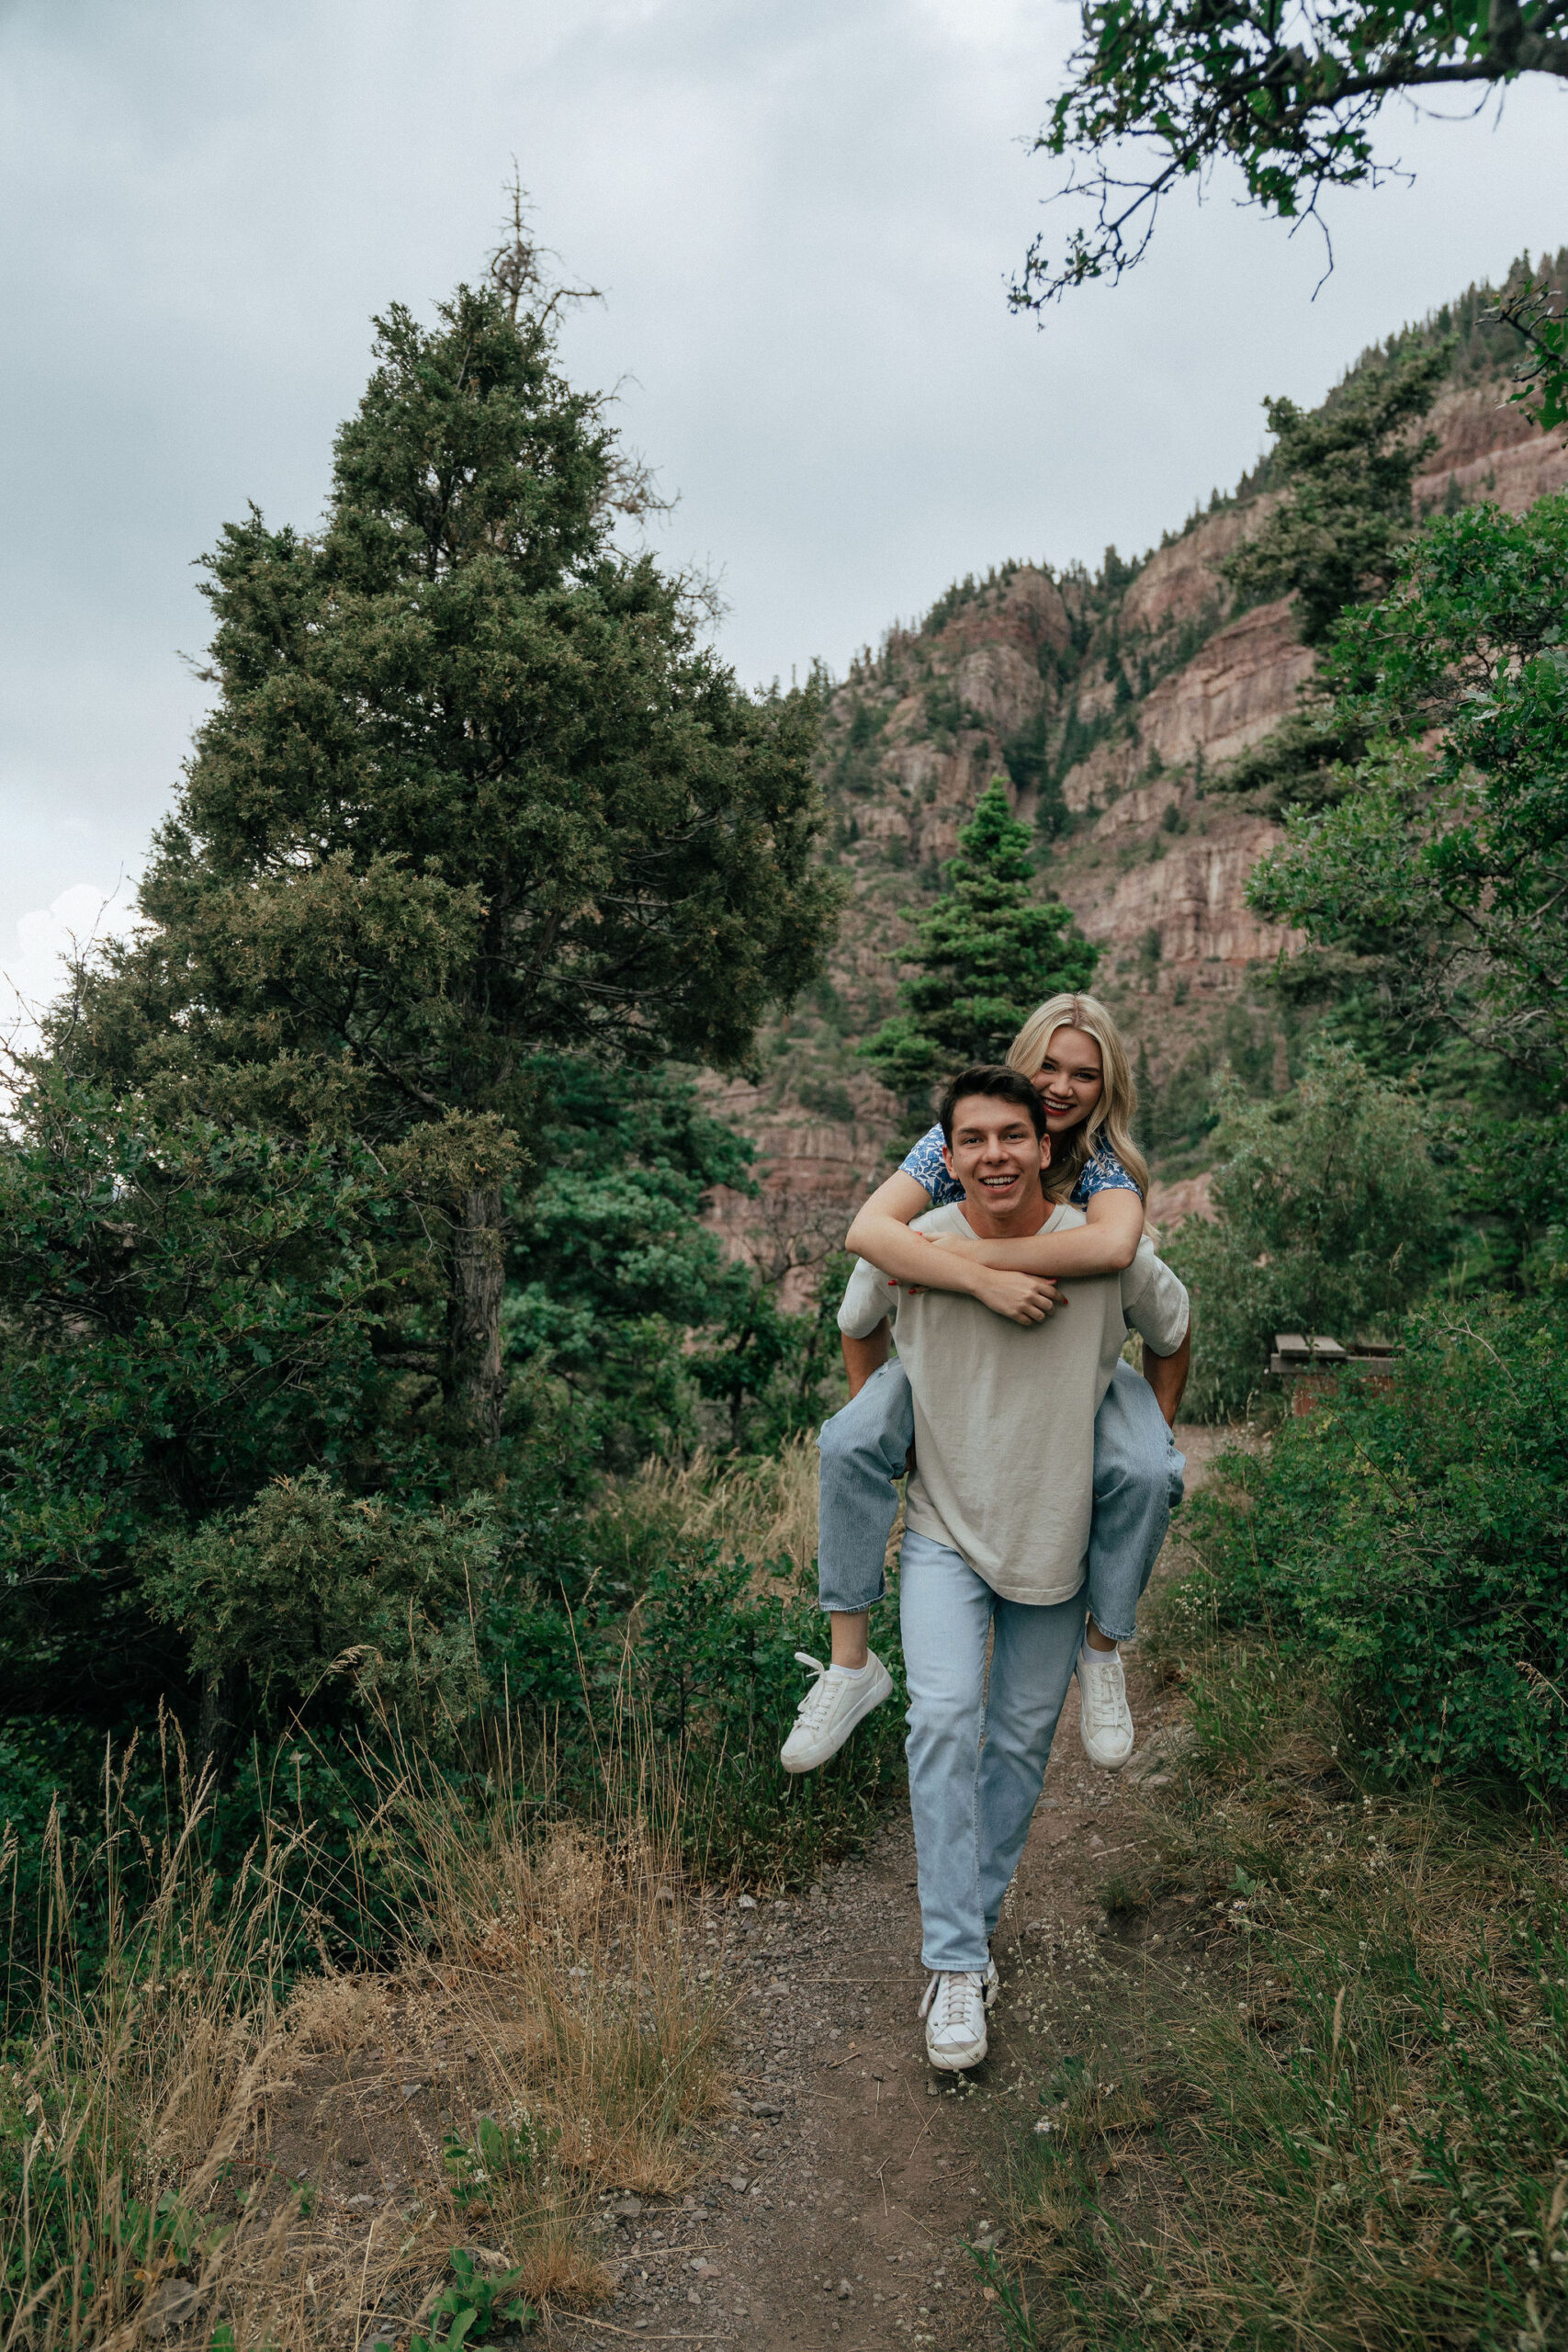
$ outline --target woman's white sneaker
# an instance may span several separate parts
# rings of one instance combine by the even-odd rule
[[[795,1653],[796,1662],[811,1668],[817,1679],[800,1702],[795,1724],[781,1751],[781,1761],[787,1773],[803,1773],[827,1761],[847,1740],[858,1724],[892,1694],[893,1685],[889,1672],[874,1653],[868,1653],[866,1668],[854,1672],[835,1666],[828,1667],[808,1653]]]
[[[1119,1770],[1133,1754],[1135,1737],[1134,1726],[1127,1701],[1122,1664],[1117,1652],[1098,1653],[1085,1645],[1079,1649],[1077,1670],[1080,1694],[1079,1730],[1084,1750],[1093,1763],[1108,1770]]]
[[[987,2056],[987,1972],[941,1972],[931,1976],[919,2013],[924,2018],[927,2056],[933,2067],[942,2071],[964,2071],[980,2064]]]

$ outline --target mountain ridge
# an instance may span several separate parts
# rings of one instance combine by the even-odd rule
[[[846,876],[848,899],[825,981],[765,1035],[757,1076],[705,1090],[758,1147],[760,1196],[715,1195],[708,1213],[724,1236],[799,1303],[864,1189],[892,1164],[908,1123],[853,1049],[894,1008],[902,952],[980,793],[999,774],[1016,813],[1038,830],[1040,894],[1062,900],[1103,952],[1095,988],[1112,1006],[1136,1054],[1145,1104],[1139,1129],[1156,1166],[1156,1216],[1202,1206],[1197,1173],[1213,1071],[1226,1059],[1252,1091],[1280,1091],[1298,1072],[1309,1023],[1260,983],[1292,935],[1261,922],[1246,902],[1247,879],[1282,830],[1255,805],[1209,789],[1215,771],[1263,739],[1293,710],[1316,658],[1298,639],[1292,600],[1238,601],[1219,569],[1278,503],[1268,458],[1135,560],[1109,548],[1099,572],[1012,560],[950,586],[918,624],[893,627],[825,690],[821,773],[830,824],[823,855]],[[1427,340],[1451,343],[1450,368],[1425,426],[1438,443],[1413,487],[1417,515],[1488,498],[1512,513],[1568,484],[1568,450],[1506,400],[1506,379],[1517,351],[1488,314],[1495,289],[1473,287],[1456,302],[1361,355],[1338,385]],[[1560,288],[1568,279],[1568,250],[1541,268]]]

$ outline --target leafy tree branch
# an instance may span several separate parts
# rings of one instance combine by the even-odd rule
[[[1145,255],[1163,198],[1227,159],[1240,166],[1248,201],[1286,220],[1313,215],[1324,189],[1377,184],[1393,168],[1375,154],[1372,131],[1389,98],[1428,91],[1473,90],[1479,98],[1529,73],[1568,79],[1568,0],[1084,0],[1079,43],[1035,144],[1037,151],[1081,163],[1066,194],[1087,196],[1095,208],[1091,226],[1073,231],[1055,255],[1036,237],[1011,296],[1016,306],[1036,310],[1071,287],[1108,276],[1113,282]]]

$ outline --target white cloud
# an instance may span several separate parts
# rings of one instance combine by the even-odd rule
[[[110,892],[92,883],[75,883],[60,893],[48,907],[24,913],[15,923],[15,944],[0,965],[0,1040],[24,1049],[36,1039],[38,1019],[64,989],[69,960],[112,938],[128,938],[136,925],[135,884],[125,878]]]

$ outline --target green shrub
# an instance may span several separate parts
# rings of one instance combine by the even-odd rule
[[[425,1724],[455,1725],[479,1705],[488,1689],[475,1644],[470,1611],[494,1566],[498,1538],[482,1505],[450,1510],[404,1510],[382,1498],[357,1498],[345,1495],[319,1470],[265,1487],[248,1510],[209,1518],[191,1535],[167,1539],[142,1579],[152,1615],[180,1627],[197,1673],[219,1677],[247,1665],[258,1701],[270,1708],[282,1696],[301,1703],[335,1677],[378,1709],[399,1709]]]
[[[85,1715],[89,1747],[107,1727],[186,1706],[193,1692],[185,1645],[147,1614],[138,1568],[147,1544],[187,1533],[209,1514],[244,1509],[276,1474],[320,1464],[337,1476],[370,1469],[385,1442],[384,1472],[406,1501],[425,1486],[417,1427],[377,1427],[396,1384],[375,1357],[389,1290],[378,1252],[388,1201],[385,1181],[371,1153],[317,1141],[295,1145],[195,1119],[162,1125],[61,1082],[30,1098],[23,1129],[0,1144],[0,1573],[8,1597],[0,1623],[0,1711]]]
[[[1188,1220],[1166,1252],[1193,1295],[1193,1361],[1185,1409],[1196,1419],[1221,1419],[1243,1412],[1263,1376],[1274,1333],[1282,1329],[1350,1339],[1359,1328],[1399,1317],[1422,1293],[1440,1261],[1450,1222],[1428,1145],[1427,1115],[1410,1090],[1374,1075],[1343,1045],[1324,1045],[1312,1055],[1301,1082],[1283,1097],[1259,1103],[1229,1088],[1214,1142],[1221,1159],[1212,1188],[1217,1221]]]
[[[825,1654],[826,1628],[816,1604],[816,1575],[780,1561],[765,1576],[745,1559],[724,1557],[716,1545],[676,1541],[650,1571],[630,1613],[573,1614],[561,1600],[493,1606],[484,1646],[515,1709],[550,1733],[566,1793],[591,1784],[619,1716],[629,1713],[643,1735],[685,1758],[682,1839],[694,1866],[707,1871],[795,1883],[864,1835],[881,1798],[902,1772],[903,1707],[886,1704],[827,1768],[795,1780],[784,1773],[777,1758],[806,1683],[795,1652]],[[875,1639],[900,1696],[904,1686],[892,1603]]]
[[[180,1556],[191,1628],[220,1661],[252,1642],[281,1679],[275,1729],[241,1744],[208,1802],[197,1847],[220,1897],[249,1881],[261,1850],[276,1853],[278,1959],[289,1968],[324,1951],[341,1962],[381,1956],[397,1944],[408,1891],[374,1821],[411,1761],[459,1820],[478,1821],[518,1766],[544,1810],[597,1811],[604,1758],[630,1745],[657,1757],[661,1776],[682,1786],[680,1843],[695,1872],[795,1884],[862,1839],[902,1772],[902,1706],[885,1705],[827,1769],[795,1780],[777,1759],[807,1681],[795,1653],[826,1651],[812,1562],[757,1564],[650,1520],[608,1556],[597,1521],[567,1511],[532,1522],[519,1544],[535,1577],[485,1573],[493,1538],[479,1513],[449,1515],[449,1557],[438,1558],[439,1515],[349,1501],[324,1482],[302,1477],[233,1526],[234,1559],[213,1561],[200,1536]],[[87,1740],[73,1719],[42,1715],[0,1723],[0,1894],[9,1928],[3,1996],[12,2015],[25,2018],[62,1964],[90,1984],[107,1955],[112,1905],[148,1903],[190,1796],[195,1767],[168,1718]],[[376,1703],[356,1718],[309,1705],[313,1679],[362,1688]],[[902,1691],[894,1602],[877,1642]],[[342,1644],[363,1642],[366,1624],[378,1630],[368,1654],[344,1661]],[[452,1607],[467,1582],[475,1614]]]
[[[1568,1322],[1561,1293],[1541,1301],[1427,1312],[1406,1326],[1404,1356],[1393,1384],[1343,1380],[1332,1399],[1280,1429],[1267,1456],[1229,1457],[1223,1478],[1195,1504],[1192,1529],[1224,1622],[1266,1624],[1282,1646],[1323,1655],[1369,1756],[1391,1767],[1497,1775],[1535,1796],[1568,1794]]]

